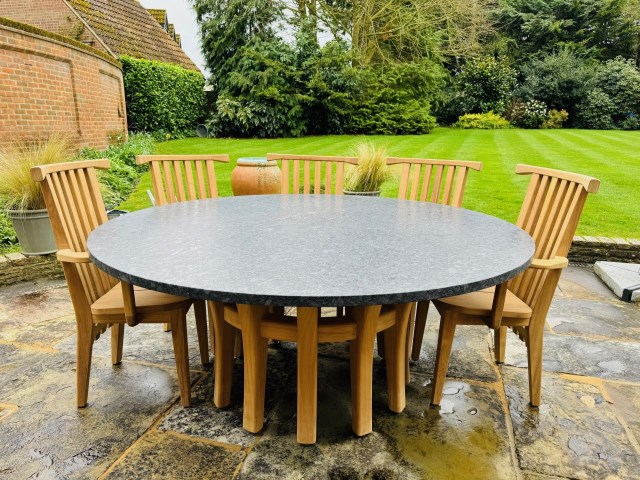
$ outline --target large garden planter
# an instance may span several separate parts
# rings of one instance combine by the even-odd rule
[[[239,158],[231,176],[231,188],[235,196],[249,195],[276,194],[280,193],[281,189],[281,172],[275,160],[269,161],[262,157],[247,157],[245,158]]]
[[[345,195],[358,196],[362,196],[379,197],[381,193],[381,191],[380,190],[376,191],[366,192],[357,192],[353,191],[343,190],[343,194]]]
[[[29,256],[50,254],[57,251],[55,240],[53,234],[49,217],[46,209],[40,210],[7,210],[7,217],[11,219],[22,250],[23,254]]]

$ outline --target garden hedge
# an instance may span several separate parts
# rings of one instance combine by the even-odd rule
[[[125,56],[121,57],[127,108],[129,130],[135,131],[156,132],[161,131],[170,134],[177,134],[194,130],[198,122],[203,118],[206,100],[204,90],[205,80],[200,72],[157,61],[140,59]]]

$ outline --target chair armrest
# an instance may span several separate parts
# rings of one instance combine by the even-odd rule
[[[568,259],[564,257],[557,256],[550,259],[534,259],[529,267],[530,268],[551,270],[562,269],[568,266]]]
[[[57,252],[57,258],[60,262],[77,263],[91,263],[88,252],[76,252],[69,249],[62,249]]]

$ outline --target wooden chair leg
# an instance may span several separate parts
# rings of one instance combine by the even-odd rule
[[[208,347],[207,320],[206,308],[204,300],[195,300],[193,304],[198,340],[201,362],[204,367],[210,363]]]
[[[526,329],[528,333],[527,351],[528,359],[529,388],[531,405],[535,407],[539,406],[541,402],[542,357],[543,341],[543,328],[534,328],[531,326]]]
[[[234,327],[227,323],[224,319],[224,306],[222,302],[207,302],[209,311],[209,315],[213,322],[215,333],[215,360],[214,364],[215,368],[214,383],[214,403],[217,407],[222,408],[228,406],[231,402],[231,393],[232,377],[234,358],[233,354],[234,350],[235,331]]]
[[[407,357],[406,353],[408,324],[412,307],[411,303],[400,304],[395,305],[396,315],[396,322],[392,327],[384,331],[386,351],[386,358],[387,382],[389,409],[397,413],[402,412],[406,406],[405,391],[406,382],[405,379],[405,370],[407,363]]]
[[[87,405],[89,384],[92,355],[93,341],[93,324],[91,320],[85,321],[81,319],[77,319],[77,345],[76,368],[77,398],[77,407],[82,408]]]
[[[426,325],[426,320],[430,303],[429,301],[417,302],[416,315],[414,325],[413,342],[411,352],[411,359],[418,362],[419,358]]]
[[[267,308],[262,306],[258,306],[238,304],[238,313],[242,328],[242,338],[244,354],[244,392],[243,415],[243,428],[255,434],[262,429],[264,422],[264,407],[266,376],[267,346],[267,339],[260,336],[260,322]]]
[[[314,444],[316,440],[317,406],[317,367],[318,329],[319,309],[314,307],[298,307],[297,312],[297,441],[301,444]]]
[[[355,372],[355,397],[352,406],[353,417],[352,426],[355,435],[362,436],[372,432],[372,388],[373,366],[373,353],[376,334],[376,326],[381,307],[375,306],[355,307],[354,314],[356,325],[356,355],[354,368]]]
[[[186,330],[186,311],[184,314],[176,315],[171,324],[171,330],[176,363],[181,401],[182,407],[188,407],[191,405],[190,386],[190,376],[189,365],[188,344]]]
[[[234,328],[234,357],[242,357],[243,355],[243,346],[242,331]]]
[[[405,385],[409,384],[411,380],[410,369],[410,362],[412,350],[412,344],[414,336],[416,315],[417,303],[413,302],[411,310],[409,316],[408,323],[406,331],[405,352],[406,359],[405,364],[405,372],[404,376],[405,380]]]
[[[215,320],[213,316],[215,310],[210,304],[210,302],[207,302],[208,317],[209,339],[209,349],[212,357],[216,357],[215,340]]]
[[[434,369],[434,378],[431,404],[439,406],[442,398],[443,389],[455,332],[456,327],[455,320],[452,315],[448,315],[444,313],[441,318],[436,357],[436,363]]]
[[[111,349],[112,365],[119,365],[122,360],[123,351],[124,331],[125,323],[120,323],[118,324],[113,324],[111,327]]]
[[[494,331],[494,349],[495,359],[497,363],[504,363],[505,358],[506,348],[507,327],[501,327]]]
[[[171,323],[165,323],[164,322],[163,327],[164,332],[170,332],[171,330]]]

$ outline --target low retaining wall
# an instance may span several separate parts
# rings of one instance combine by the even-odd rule
[[[609,261],[631,263],[640,263],[640,240],[636,239],[630,239],[584,236],[575,236],[568,257],[570,262],[592,264],[598,261]]]
[[[54,254],[50,255],[40,256],[26,257],[20,253],[8,253],[10,254],[0,255],[0,287],[31,281],[37,279],[47,278],[54,279],[64,277],[61,266]]]

